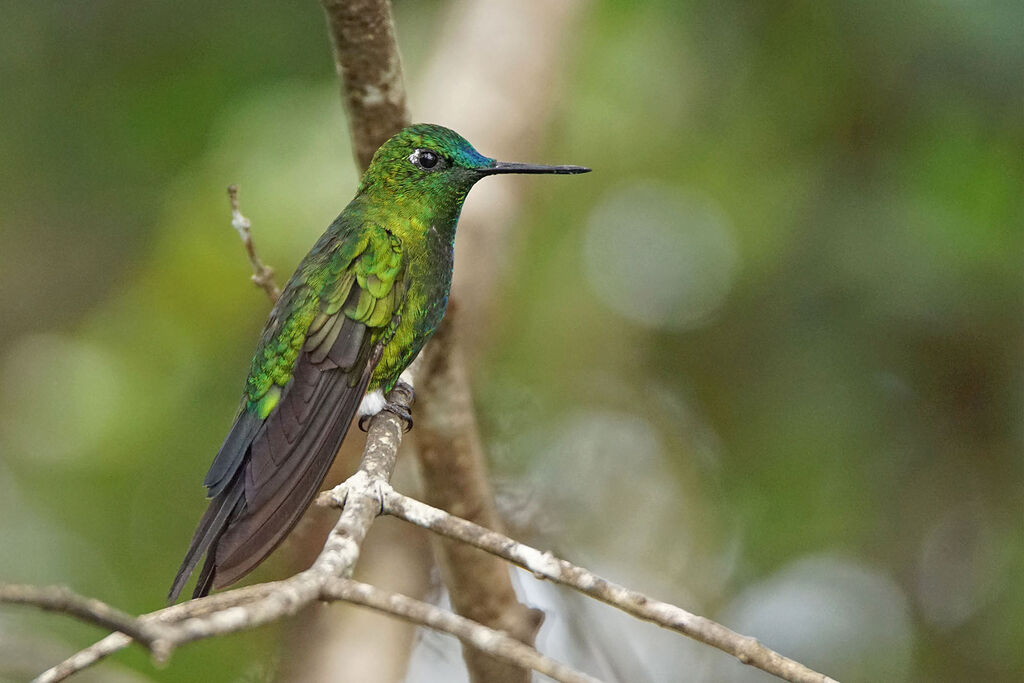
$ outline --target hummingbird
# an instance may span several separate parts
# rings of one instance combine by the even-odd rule
[[[452,280],[454,243],[458,219],[469,190],[483,177],[500,174],[579,174],[591,170],[580,166],[549,166],[497,161],[483,155],[455,131],[434,124],[418,124],[403,129],[381,145],[361,179],[356,195],[303,258],[271,311],[252,360],[237,415],[204,480],[209,502],[167,596],[174,603],[202,556],[206,556],[192,595],[198,598],[237,581],[261,563],[295,526],[320,486],[357,413],[363,420],[385,409],[396,413],[411,427],[409,409],[386,398],[444,318]]]

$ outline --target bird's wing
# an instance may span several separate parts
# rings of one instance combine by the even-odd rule
[[[207,560],[195,587],[195,598],[239,579],[261,562],[294,527],[319,487],[342,442],[382,352],[398,321],[405,293],[403,249],[400,240],[381,227],[360,229],[358,238],[342,235],[322,239],[292,277],[272,312],[254,358],[241,409],[204,481],[211,499],[169,593],[173,602],[204,553]]]

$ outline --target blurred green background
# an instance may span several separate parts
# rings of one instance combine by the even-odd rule
[[[1024,185],[1024,3],[1004,1],[814,2],[663,1],[637,4],[607,0],[583,3],[566,38],[568,55],[536,161],[587,164],[597,172],[575,180],[528,181],[529,203],[514,225],[519,245],[496,294],[494,325],[473,369],[481,421],[497,479],[537,497],[551,529],[546,542],[613,578],[713,617],[843,681],[1007,681],[1024,679],[1024,446],[1022,348]],[[0,581],[61,582],[135,613],[158,608],[203,505],[199,482],[230,421],[253,346],[268,311],[228,222],[224,186],[237,181],[263,257],[284,278],[351,195],[357,181],[321,11],[316,2],[8,2],[0,39]],[[278,629],[268,629],[183,648],[163,670],[132,649],[99,669],[92,680],[273,680]],[[64,617],[0,609],[0,680],[22,681],[102,634]],[[655,629],[608,620],[644,663],[634,680],[769,680]],[[455,5],[397,2],[398,34],[412,88],[432,52],[443,47]],[[629,518],[608,517],[625,502]]]

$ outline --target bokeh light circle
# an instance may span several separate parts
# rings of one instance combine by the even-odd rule
[[[724,214],[710,201],[683,190],[655,183],[635,183],[612,189],[595,207],[588,218],[583,247],[584,268],[588,284],[602,302],[623,317],[647,327],[678,330],[702,325],[721,307],[733,283],[738,257],[732,230]]]

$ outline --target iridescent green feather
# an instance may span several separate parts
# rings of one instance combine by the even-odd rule
[[[381,327],[371,339],[386,331],[400,304],[401,286],[396,287],[396,281],[402,270],[402,242],[383,228],[370,226],[348,241],[335,241],[331,250],[313,250],[297,271],[271,316],[273,324],[268,327],[254,357],[247,383],[247,408],[264,420],[279,402],[283,389],[291,379],[297,358],[309,340],[319,333],[331,334],[333,316],[344,315],[372,329]],[[357,303],[341,311],[354,285],[360,289]]]

